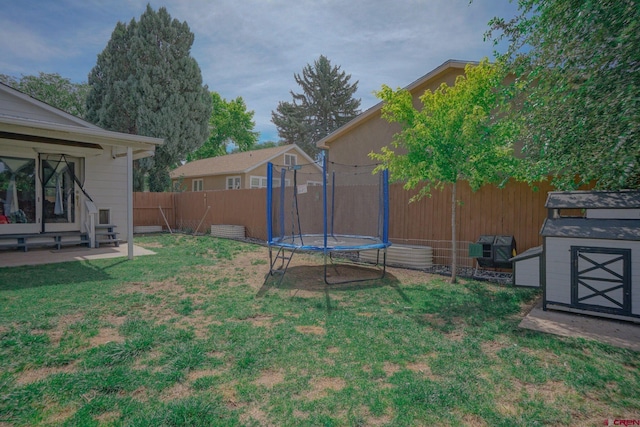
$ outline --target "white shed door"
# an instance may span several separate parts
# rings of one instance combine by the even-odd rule
[[[631,265],[630,260],[632,252],[628,249],[571,246],[572,268],[571,272],[572,288],[572,307],[595,311],[626,315],[631,313]]]

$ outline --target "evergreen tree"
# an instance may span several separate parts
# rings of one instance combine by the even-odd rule
[[[207,85],[203,86],[200,68],[190,52],[194,37],[187,23],[173,20],[165,8],[161,8],[156,12],[148,4],[138,23],[133,18],[129,24],[118,22],[106,47],[98,56],[97,63],[89,75],[90,92],[87,101],[87,119],[105,129],[134,134],[164,138],[165,143],[156,149],[155,157],[136,161],[135,190],[142,190],[143,176],[148,173],[150,191],[164,191],[170,187],[169,171],[205,141],[209,135],[208,124],[211,113],[211,103]]]
[[[295,81],[302,89],[302,93],[290,92],[293,98],[293,102],[280,102],[276,110],[272,112],[272,122],[277,126],[280,137],[288,144],[296,143],[313,158],[318,152],[316,142],[354,118],[359,114],[360,99],[352,98],[356,91],[358,82],[349,83],[351,76],[340,70],[339,66],[332,67],[330,62],[325,56],[321,55],[312,66],[308,64],[303,68],[302,75],[294,74]]]

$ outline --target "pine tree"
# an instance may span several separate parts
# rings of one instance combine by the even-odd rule
[[[293,98],[293,102],[280,102],[276,110],[272,112],[272,122],[277,126],[280,137],[288,144],[296,143],[312,157],[318,153],[316,142],[354,118],[359,114],[360,99],[352,98],[357,90],[358,82],[349,83],[352,75],[348,75],[337,66],[332,67],[330,61],[322,54],[312,67],[309,63],[303,69],[302,74],[294,74],[295,81],[302,89],[302,93],[290,92]]]
[[[134,134],[164,138],[165,143],[156,149],[155,157],[136,161],[135,190],[142,190],[143,174],[148,173],[150,190],[162,191],[170,187],[169,171],[206,140],[209,133],[208,124],[211,113],[211,103],[207,85],[203,86],[200,68],[189,52],[195,38],[187,23],[173,20],[165,8],[161,8],[156,12],[148,4],[138,23],[133,18],[129,24],[118,22],[106,47],[98,56],[97,63],[89,75],[90,92],[87,101],[87,119],[105,129]]]

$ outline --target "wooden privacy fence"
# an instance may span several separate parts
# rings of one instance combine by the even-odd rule
[[[134,225],[156,225],[166,227],[159,208],[161,207],[172,229],[179,229],[186,232],[208,233],[212,224],[241,225],[245,227],[247,237],[266,241],[266,189],[243,189],[236,190],[172,193],[134,193]],[[533,191],[526,183],[510,182],[502,189],[486,185],[474,193],[465,182],[458,184],[458,239],[462,242],[475,242],[481,234],[498,235],[514,235],[519,252],[541,244],[539,231],[546,214],[544,206],[548,191],[553,191],[549,183],[539,183],[539,191]],[[408,202],[418,191],[405,191],[400,184],[391,184],[390,189],[390,225],[389,236],[393,243],[426,244],[432,241],[451,241],[451,189],[449,185],[442,191],[434,190],[431,196],[412,203]],[[353,199],[353,195],[365,190],[353,185],[348,191],[340,192],[345,204]],[[360,212],[354,207],[353,221],[366,216],[370,212]],[[340,199],[336,199],[336,204],[340,203]]]
[[[167,228],[163,214],[171,228],[175,228],[175,195],[178,193],[161,193],[139,192],[133,192],[133,217],[134,227],[147,226],[161,226],[165,229]]]

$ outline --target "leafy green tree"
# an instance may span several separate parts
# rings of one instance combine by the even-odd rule
[[[517,134],[517,126],[506,120],[497,120],[497,115],[501,114],[504,105],[500,88],[503,75],[498,67],[490,64],[485,60],[478,65],[465,67],[465,74],[457,77],[454,86],[450,87],[443,83],[435,92],[427,91],[420,97],[423,109],[419,110],[414,107],[411,93],[403,89],[393,90],[385,85],[376,95],[384,101],[382,116],[389,121],[401,124],[402,130],[395,135],[390,147],[383,147],[380,153],[370,153],[371,158],[383,162],[378,168],[389,168],[392,179],[405,181],[405,188],[409,189],[422,186],[416,198],[429,195],[433,187],[441,190],[447,185],[451,185],[452,191],[451,205],[452,249],[452,283],[456,282],[457,267],[456,208],[458,201],[456,191],[458,182],[465,179],[475,191],[486,183],[506,184],[508,178],[515,175],[517,162],[513,154],[513,141]]]
[[[252,149],[258,141],[259,133],[253,131],[256,123],[253,121],[254,111],[248,111],[245,103],[242,97],[237,97],[235,100],[227,101],[221,97],[217,92],[211,92],[212,108],[212,112],[209,124],[211,131],[209,138],[202,146],[192,153],[187,156],[188,161],[218,156],[227,154],[228,144],[233,143],[238,151],[246,151]]]
[[[571,0],[519,0],[519,17],[509,21],[498,18],[493,19],[488,34],[497,43],[505,39],[510,43],[507,51],[499,57],[517,77],[513,111],[523,124],[522,140],[529,164],[528,171],[530,180],[538,180],[553,174],[555,185],[562,189],[572,189],[582,184],[596,181],[597,188],[606,189],[636,188],[640,187],[640,70],[640,5],[637,0],[609,0],[593,1]]]
[[[345,71],[341,71],[339,66],[332,66],[329,60],[322,54],[312,67],[309,63],[303,68],[302,75],[294,74],[295,81],[302,89],[302,93],[290,92],[293,98],[292,102],[280,102],[276,110],[272,112],[272,122],[277,126],[280,137],[288,144],[296,143],[313,158],[318,152],[315,142],[319,140],[356,117],[359,113],[360,99],[352,98],[357,90],[358,82],[350,83],[351,75],[347,75]]]
[[[23,75],[19,80],[7,75],[0,74],[0,82],[4,83],[18,90],[50,105],[66,112],[80,118],[84,118],[86,114],[86,100],[90,89],[87,83],[73,83],[68,79],[63,77],[56,73],[51,74],[40,72],[37,76],[31,75]]]
[[[209,135],[208,125],[211,114],[211,100],[207,86],[203,86],[200,68],[189,52],[195,38],[187,23],[173,20],[165,8],[161,8],[156,12],[148,4],[138,23],[133,18],[129,24],[118,22],[106,47],[98,56],[97,63],[89,75],[90,91],[87,102],[87,119],[105,129],[134,134],[164,138],[165,143],[156,149],[155,157],[136,161],[134,185],[138,191],[142,189],[144,175],[148,175],[149,188],[153,191],[163,191],[170,188],[169,170],[185,159],[188,154],[202,145]]]

